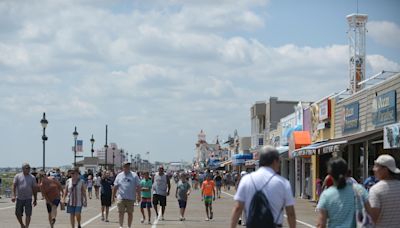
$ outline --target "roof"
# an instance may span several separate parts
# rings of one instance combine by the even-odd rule
[[[77,162],[77,165],[98,165],[99,163],[99,159],[96,157],[84,157],[84,159],[80,161]]]

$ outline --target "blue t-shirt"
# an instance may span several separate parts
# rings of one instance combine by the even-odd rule
[[[136,198],[136,187],[140,187],[140,180],[136,173],[130,171],[129,173],[122,172],[117,175],[114,182],[114,186],[118,187],[117,194],[117,199],[120,200],[124,199],[127,200],[135,200]]]
[[[347,228],[356,226],[355,215],[355,209],[356,205],[354,192],[353,189],[353,184],[347,184],[345,188],[338,190],[336,186],[332,186],[324,191],[322,193],[317,206],[318,209],[324,209],[327,213],[328,224],[327,228]],[[365,202],[368,198],[368,194],[366,190],[362,186],[358,184],[354,184],[354,188],[356,188]]]

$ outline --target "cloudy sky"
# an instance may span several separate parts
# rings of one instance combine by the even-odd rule
[[[253,0],[243,1],[214,0],[188,1],[179,0],[137,1],[80,0],[56,1],[28,1],[2,0],[0,6],[0,136],[2,145],[0,167],[20,165],[24,161],[28,161],[34,166],[42,165],[41,118],[44,111],[49,121],[47,132],[49,139],[46,144],[46,164],[51,166],[71,164],[74,126],[78,128],[79,138],[84,140],[85,155],[89,155],[91,133],[96,138],[95,148],[105,144],[105,124],[109,124],[109,142],[116,142],[131,154],[150,152],[150,159],[163,161],[192,160],[199,129],[205,129],[208,141],[213,141],[217,135],[223,140],[237,128],[240,136],[250,135],[249,109],[253,103],[274,96],[287,100],[314,100],[346,88],[348,79],[348,56],[346,15],[356,11],[356,0],[322,1]],[[372,1],[364,0],[359,2],[359,12],[369,14],[367,41],[367,77],[386,69],[400,72],[400,2],[395,0]]]

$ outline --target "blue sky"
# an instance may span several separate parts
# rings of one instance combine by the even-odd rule
[[[34,2],[0,1],[0,136],[3,147],[0,166],[17,166],[27,160],[34,166],[42,166],[42,149],[40,120],[44,111],[49,121],[47,132],[49,139],[46,144],[46,164],[53,166],[73,163],[72,147],[74,126],[78,126],[79,138],[84,140],[85,155],[89,155],[91,133],[96,138],[95,148],[104,145],[105,124],[109,124],[109,142],[114,142],[132,154],[149,152],[151,160],[170,161],[189,160],[193,158],[196,138],[200,129],[204,129],[210,142],[217,136],[224,140],[237,128],[240,136],[250,135],[249,109],[255,101],[264,100],[271,96],[293,100],[316,100],[333,92],[343,90],[347,85],[347,25],[345,17],[356,10],[356,1],[270,1],[260,0],[238,1],[183,1],[179,0],[137,1],[38,1]],[[400,71],[400,18],[397,12],[400,2],[394,1],[359,1],[359,12],[369,14],[367,41],[367,76],[384,70]]]

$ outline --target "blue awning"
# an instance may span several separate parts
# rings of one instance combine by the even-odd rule
[[[297,125],[295,126],[290,128],[286,130],[284,134],[286,138],[289,138],[291,135],[293,131],[302,131],[303,129],[302,125]]]

